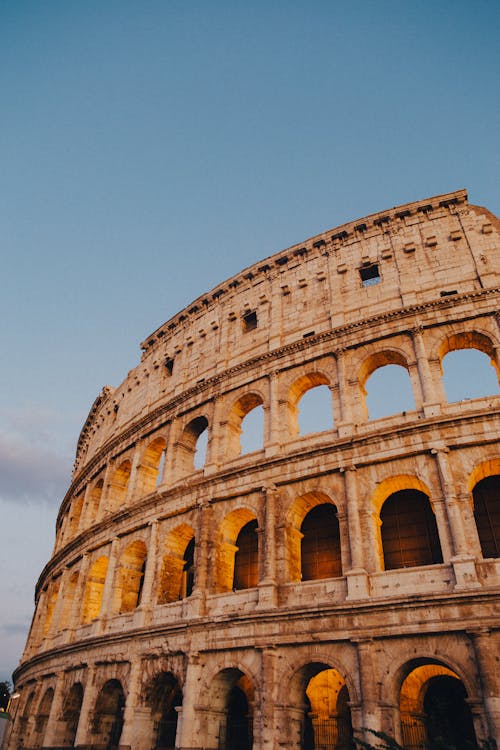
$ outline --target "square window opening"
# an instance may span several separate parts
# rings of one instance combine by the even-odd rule
[[[363,287],[373,286],[381,282],[381,278],[379,270],[378,264],[371,264],[371,265],[360,268],[359,271]]]
[[[256,311],[251,311],[243,315],[243,332],[245,333],[253,330],[257,328],[257,315]]]

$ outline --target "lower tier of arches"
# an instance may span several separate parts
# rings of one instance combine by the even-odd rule
[[[192,647],[183,651],[173,637],[167,641],[153,638],[143,643],[128,641],[101,651],[95,648],[66,660],[55,657],[44,667],[31,668],[17,688],[10,735],[5,750],[57,750],[74,747],[84,750],[275,750],[349,750],[355,738],[376,745],[379,741],[373,732],[384,732],[407,750],[430,749],[446,746],[460,750],[471,750],[487,741],[500,740],[500,677],[498,667],[500,632],[478,627],[469,630],[391,637],[348,638],[339,642],[324,633],[312,640],[296,635],[297,643],[275,644],[271,631],[268,638],[244,647],[229,643],[225,649],[207,648],[196,649],[197,634],[183,635]]]

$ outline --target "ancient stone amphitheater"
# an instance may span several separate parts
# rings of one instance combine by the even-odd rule
[[[73,480],[59,511],[55,552],[37,582],[35,615],[23,658],[14,676],[17,693],[7,748],[167,748],[225,750],[259,748],[347,750],[353,733],[370,738],[368,729],[386,731],[409,749],[430,745],[440,736],[459,749],[500,734],[499,598],[500,584],[500,405],[499,222],[487,209],[469,204],[464,190],[375,214],[324,233],[255,264],[194,301],[145,340],[141,362],[117,388],[105,387],[94,403],[79,438]],[[456,402],[447,399],[442,376],[450,351],[477,349],[486,376],[496,374],[489,394]],[[371,376],[390,372],[406,377],[410,402],[396,413],[369,419]],[[242,446],[249,421],[261,414],[262,437],[249,453]],[[308,398],[327,398],[309,417],[324,420],[319,428],[303,429]]]

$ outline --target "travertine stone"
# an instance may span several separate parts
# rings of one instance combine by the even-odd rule
[[[221,750],[229,746],[237,710],[239,733],[251,733],[254,749],[309,748],[312,733],[320,746],[321,722],[326,721],[338,739],[323,746],[340,750],[350,727],[386,731],[405,744],[425,739],[423,696],[430,685],[461,684],[477,739],[500,738],[499,629],[500,559],[492,555],[474,514],[473,494],[478,483],[494,476],[500,488],[500,394],[448,404],[442,382],[442,360],[450,350],[473,347],[487,354],[498,375],[500,368],[499,222],[487,209],[470,205],[463,190],[378,213],[326,232],[253,265],[204,294],[145,339],[141,361],[116,388],[105,386],[93,404],[79,438],[72,483],[59,509],[54,554],[42,572],[36,588],[36,611],[25,652],[13,678],[20,695],[6,748],[105,747],[138,750],[174,745],[179,750]],[[370,421],[366,403],[367,381],[375,370],[391,363],[406,368],[415,404],[404,412]],[[395,497],[397,513],[408,498],[426,508],[431,550],[425,560],[411,522],[398,538],[417,558],[398,558],[387,539],[386,511]],[[324,410],[332,425],[327,431],[300,433],[300,401],[308,389],[321,386],[327,394]],[[263,407],[262,447],[241,455],[240,438],[248,412]],[[82,697],[77,728],[62,710],[73,686]],[[208,429],[208,449],[204,467],[195,452]],[[317,547],[307,524],[316,516]]]

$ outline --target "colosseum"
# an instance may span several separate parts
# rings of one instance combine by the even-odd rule
[[[500,394],[499,222],[487,209],[469,204],[466,192],[461,190],[371,215],[323,233],[253,265],[204,294],[145,339],[141,361],[117,388],[106,386],[94,402],[79,438],[72,481],[58,514],[54,552],[36,586],[36,609],[25,651],[14,676],[16,693],[7,748],[235,750],[348,750],[353,736],[370,741],[375,730],[386,733],[410,750],[446,742],[459,750],[500,737],[499,593],[500,589]],[[450,352],[474,349],[493,385],[489,393],[455,402],[447,398],[442,375]],[[409,402],[405,410],[370,418],[370,378],[399,371],[408,386]],[[246,449],[247,425],[261,418],[261,441]],[[313,396],[322,407],[307,412]]]

